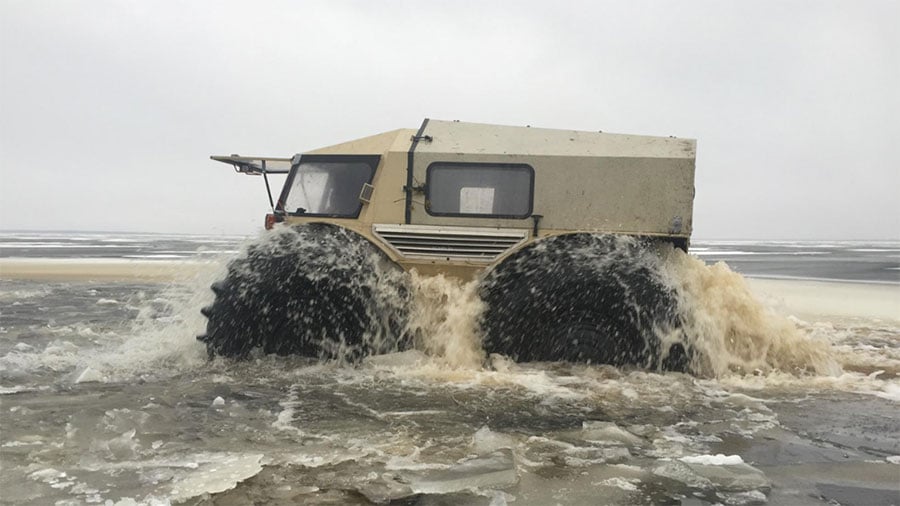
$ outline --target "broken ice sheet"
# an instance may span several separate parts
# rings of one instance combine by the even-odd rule
[[[234,487],[239,483],[259,473],[262,469],[263,454],[224,454],[205,454],[198,460],[196,469],[189,470],[181,476],[175,478],[169,496],[174,502],[181,501],[206,493],[213,494],[225,491]]]
[[[506,448],[484,456],[465,460],[445,470],[431,471],[409,475],[405,477],[411,489],[416,493],[435,494],[443,494],[467,490],[487,488],[492,489],[509,487],[518,483],[518,477],[512,452]]]
[[[652,470],[654,474],[682,483],[691,488],[732,492],[745,492],[760,490],[767,492],[771,487],[771,482],[762,471],[744,463],[730,465],[714,465],[698,464],[672,460],[663,462]]]

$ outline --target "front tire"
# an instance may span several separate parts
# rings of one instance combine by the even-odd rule
[[[246,254],[229,263],[227,278],[211,286],[216,295],[213,304],[201,310],[208,317],[207,334],[198,337],[207,347],[209,354],[243,359],[256,349],[266,354],[297,355],[325,359],[356,360],[367,355],[385,353],[405,348],[409,341],[401,336],[406,324],[410,294],[408,275],[362,236],[330,224],[315,223],[291,227],[277,227],[258,243],[249,247]]]

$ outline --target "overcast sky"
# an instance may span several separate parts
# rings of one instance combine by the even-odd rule
[[[231,153],[283,156],[392,129],[418,127],[424,117],[489,123],[698,138],[694,236],[698,238],[845,239],[900,239],[900,1],[617,1],[613,2],[515,1],[502,2],[422,1],[70,1],[0,0],[0,229],[90,230],[246,234],[257,231],[268,206],[262,179],[240,176],[207,156]]]

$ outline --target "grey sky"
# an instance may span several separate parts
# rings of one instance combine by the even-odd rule
[[[695,238],[900,239],[900,1],[828,1],[404,2],[43,1],[0,0],[0,229],[62,229],[244,234],[259,229],[267,206],[262,180],[235,175],[228,167],[208,160],[208,155],[234,153],[282,156],[396,128],[416,128],[424,117],[492,123],[698,138]]]

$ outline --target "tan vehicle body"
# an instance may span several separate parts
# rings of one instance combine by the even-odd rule
[[[467,279],[516,250],[541,237],[579,232],[604,233],[659,237],[686,249],[691,233],[696,141],[669,137],[657,137],[426,120],[419,130],[400,129],[311,151],[303,155],[377,155],[381,157],[371,183],[374,189],[356,218],[287,215],[282,218],[287,225],[314,222],[332,223],[359,233],[384,250],[398,264],[426,275],[441,274]],[[527,217],[437,216],[430,213],[427,199],[428,167],[435,162],[490,164],[524,164],[534,169],[532,208]],[[477,244],[491,243],[491,248],[477,248]]]
[[[680,321],[676,290],[667,284],[658,249],[673,246],[686,250],[691,236],[695,140],[425,120],[419,130],[397,130],[303,153],[290,158],[212,157],[233,165],[238,172],[265,176],[272,212],[266,218],[266,228],[281,227],[278,233],[265,235],[229,264],[227,277],[211,286],[217,298],[200,312],[208,317],[207,332],[199,337],[211,356],[249,357],[254,351],[353,361],[368,355],[400,351],[414,347],[422,329],[409,323],[418,301],[406,271],[477,280],[476,290],[484,308],[476,324],[485,356],[498,353],[519,361],[572,361],[688,371],[693,352],[680,341]],[[268,174],[288,174],[279,199],[273,199]]]

